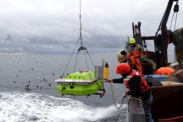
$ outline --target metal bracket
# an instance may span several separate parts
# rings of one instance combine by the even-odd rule
[[[78,49],[78,52],[82,50],[87,50],[87,48],[82,46]]]
[[[96,93],[92,95],[100,95],[100,99],[101,98],[103,97],[105,93],[105,89],[99,89],[99,91],[103,91],[103,93]]]

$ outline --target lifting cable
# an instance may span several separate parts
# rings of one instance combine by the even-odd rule
[[[81,0],[80,1],[80,13],[79,17],[80,23],[80,35],[79,39],[81,40],[81,48],[82,46],[82,30],[81,17]]]
[[[178,5],[178,1],[177,0],[175,7],[174,5],[174,10],[171,22],[169,30],[171,30],[172,22],[173,22],[174,14],[176,13],[175,21],[174,28],[174,32],[175,30],[177,20],[177,16],[179,9]]]
[[[95,67],[93,62],[89,54],[89,52],[88,52],[86,47],[83,47],[82,38],[82,30],[81,17],[81,0],[80,1],[80,13],[79,17],[80,21],[80,34],[79,38],[81,42],[81,44],[80,42],[81,46],[78,50],[76,61],[77,63],[77,59],[78,57],[79,51],[84,50],[86,51],[94,67]],[[84,51],[84,53],[87,65],[88,71],[89,69],[87,59],[85,53]],[[75,64],[74,68],[75,66],[74,71],[75,71],[76,66],[76,62]]]
[[[176,24],[177,20],[177,17],[179,9],[178,1],[177,0],[175,7],[174,8],[174,12],[176,12],[176,16],[175,20],[174,31],[175,31]]]
[[[174,28],[174,32],[175,30],[177,18],[177,15],[178,13],[177,11],[176,16]]]
[[[89,67],[87,61],[86,55],[84,51],[84,53],[86,62],[88,70],[89,72]]]
[[[175,21],[174,28],[174,32],[175,30],[177,20],[177,16],[178,12],[174,12],[172,18],[169,30],[171,30],[172,22],[174,17],[174,13],[176,13]]]
[[[80,13],[79,17],[80,23],[80,34],[77,42],[71,55],[69,59],[68,63],[67,63],[62,76],[60,77],[63,77],[69,63],[72,57],[76,47],[79,41],[80,41],[80,44],[81,46],[78,50],[77,54],[74,68],[74,73],[75,71],[76,66],[79,53],[79,51],[84,50],[85,50],[89,57],[94,67],[95,67],[93,62],[89,54],[89,52],[88,52],[86,47],[83,47],[82,36],[82,31],[81,16],[81,0],[80,1]],[[87,60],[85,53],[84,51],[84,53],[87,65],[88,71],[89,69],[89,68]]]
[[[79,52],[78,50],[75,63],[74,70],[73,72],[75,72],[75,70],[77,62]]]
[[[80,51],[79,49],[83,47],[82,38],[82,30],[81,17],[81,0],[80,1],[80,16],[79,14],[80,22],[80,33],[81,47],[77,50]],[[88,50],[87,52],[87,48],[84,47],[84,49],[87,53],[94,67],[95,67],[93,62],[90,56]],[[88,65],[88,64],[87,63],[87,65]],[[88,67],[88,69],[89,69],[89,68]]]
[[[172,23],[174,16],[175,11],[174,13],[173,11],[173,14],[170,26],[169,30],[171,30]]]
[[[79,41],[79,38],[76,44],[72,53],[69,59],[68,63],[67,63],[63,73],[62,76],[64,76],[64,74],[70,61],[74,52],[77,45]]]

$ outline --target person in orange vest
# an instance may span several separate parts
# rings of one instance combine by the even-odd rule
[[[131,68],[139,70],[139,71],[142,75],[142,66],[140,62],[140,57],[142,56],[143,52],[143,47],[141,45],[137,44],[136,43],[135,39],[133,38],[131,38],[130,41],[130,46],[128,48],[127,53],[127,57],[125,57],[130,59],[130,62]]]
[[[125,96],[130,95],[134,97],[139,98],[143,101],[143,104],[144,110],[146,114],[146,118],[147,122],[154,122],[152,118],[151,111],[151,105],[153,98],[153,97],[149,88],[146,81],[143,78],[139,71],[138,71],[131,69],[129,65],[125,63],[121,63],[117,66],[116,71],[116,73],[122,75],[122,78],[116,79],[108,79],[107,82],[119,83],[123,83],[129,90],[123,94],[123,97],[127,97]]]

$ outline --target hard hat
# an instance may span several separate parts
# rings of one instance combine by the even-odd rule
[[[125,74],[129,72],[131,68],[130,67],[128,64],[124,63],[120,63],[117,67],[116,69],[116,73],[119,74]]]
[[[126,50],[120,50],[117,55],[118,61],[120,63],[126,63],[128,61],[126,60],[125,59],[127,55],[127,54]]]
[[[178,65],[180,64],[176,61],[175,64]]]
[[[179,63],[178,62],[174,62],[170,64],[171,69],[172,68],[176,66],[179,66]]]
[[[134,38],[131,38],[130,41],[130,43],[135,43],[136,42]]]

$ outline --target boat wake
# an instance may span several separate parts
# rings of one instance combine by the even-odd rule
[[[127,105],[125,103],[121,109],[116,109],[114,105],[112,105],[108,107],[95,107],[86,105],[80,101],[78,101],[68,98],[59,98],[48,95],[34,93],[12,92],[0,92],[1,95],[0,100],[1,98],[0,107],[0,114],[1,118],[0,122],[11,122],[20,121],[18,122],[25,121],[36,121],[57,122],[94,122],[92,121],[99,122],[125,121],[125,114],[127,109]]]

